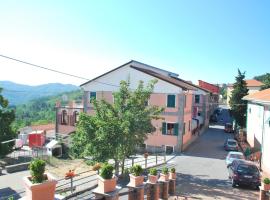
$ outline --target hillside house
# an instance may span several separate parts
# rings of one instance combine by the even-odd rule
[[[157,152],[162,151],[172,152],[177,151],[179,152],[185,149],[196,137],[199,129],[194,125],[196,121],[200,121],[201,129],[209,124],[208,105],[209,91],[200,88],[200,87],[178,78],[178,74],[174,73],[135,61],[130,61],[81,85],[81,87],[84,91],[83,106],[76,106],[80,109],[76,110],[74,105],[71,107],[59,107],[57,121],[62,123],[59,127],[67,125],[74,128],[74,111],[81,112],[85,112],[91,115],[94,114],[94,109],[90,99],[95,98],[98,100],[103,99],[110,103],[113,103],[113,93],[119,90],[120,81],[129,79],[131,88],[136,88],[140,80],[143,80],[146,84],[150,81],[156,79],[158,81],[150,98],[148,104],[166,108],[162,114],[163,120],[153,120],[152,122],[156,129],[154,133],[148,135],[148,137],[145,141],[145,148],[149,151]]]
[[[270,175],[270,89],[266,89],[246,96],[243,99],[248,101],[247,114],[247,140],[251,147],[257,148],[257,149],[261,150],[262,154],[261,162],[261,166],[264,172]]]
[[[258,92],[260,90],[261,86],[265,85],[261,82],[254,79],[249,79],[251,80],[246,80],[246,82],[248,90],[248,94],[252,94]],[[233,84],[228,84],[227,91],[227,105],[229,105],[229,102],[231,98],[231,96],[233,89]]]

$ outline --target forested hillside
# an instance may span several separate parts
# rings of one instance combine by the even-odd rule
[[[268,73],[258,76],[256,76],[253,78],[264,83],[266,85],[262,86],[262,89],[265,89],[270,88],[270,73]]]
[[[5,81],[0,81],[0,87],[3,88],[2,95],[9,101],[9,105],[20,105],[26,103],[27,103],[31,100],[43,97],[56,95],[61,93],[66,92],[74,91],[79,89],[79,87],[70,84],[52,83],[35,86],[32,86],[14,83],[15,82]]]
[[[16,130],[19,128],[30,125],[43,124],[51,123],[55,122],[55,104],[57,101],[61,101],[63,103],[67,103],[72,100],[81,101],[82,97],[83,94],[81,90],[77,90],[72,92],[62,93],[61,94],[54,96],[44,97],[29,101],[28,103],[22,105],[14,106],[16,115],[16,119],[13,125],[13,126]]]

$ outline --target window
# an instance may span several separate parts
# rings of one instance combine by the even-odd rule
[[[249,113],[251,113],[251,108],[249,108]]]
[[[184,95],[184,106],[186,109],[186,95]]]
[[[188,132],[189,131],[191,130],[191,121],[189,120]]]
[[[175,105],[175,95],[168,95],[167,98],[167,107],[173,107],[174,109]]]
[[[183,135],[185,135],[185,128],[186,124],[184,122],[183,127]]]
[[[90,103],[92,103],[92,100],[95,99],[96,99],[96,92],[90,92]]]
[[[67,124],[68,119],[67,112],[68,111],[64,110],[62,112],[61,124]]]
[[[169,123],[163,122],[162,125],[162,134],[165,135],[178,135],[178,127],[179,127],[177,123]]]
[[[199,104],[200,102],[200,95],[195,95],[195,103]]]

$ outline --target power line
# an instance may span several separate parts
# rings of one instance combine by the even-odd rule
[[[0,54],[0,58],[1,57],[14,61],[22,63],[28,65],[38,68],[45,70],[46,70],[57,73],[68,76],[81,79],[83,80],[90,81],[90,79],[83,77],[79,76],[64,72],[57,70],[51,68],[45,67],[35,64],[21,60],[20,60],[16,58],[11,57]],[[92,81],[95,82],[102,84],[116,87],[121,87],[118,85],[116,85],[102,82],[94,80]]]

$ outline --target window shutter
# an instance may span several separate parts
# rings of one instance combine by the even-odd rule
[[[166,135],[166,122],[163,122],[162,125],[162,134],[165,135]]]
[[[186,124],[184,122],[183,124],[183,135],[185,135],[185,128]]]
[[[175,95],[168,95],[167,98],[167,107],[175,107]]]
[[[176,123],[174,125],[174,135],[178,136],[179,129],[179,125],[180,124]]]

